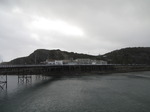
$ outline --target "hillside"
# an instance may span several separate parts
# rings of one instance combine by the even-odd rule
[[[135,47],[133,48],[125,48],[118,50],[113,51],[100,56],[94,56],[85,54],[81,54],[77,53],[64,51],[58,50],[51,50],[39,49],[35,51],[31,54],[29,56],[25,57],[18,58],[6,63],[2,63],[5,64],[15,64],[13,65],[20,64],[40,64],[42,62],[46,61],[46,59],[55,60],[59,60],[76,59],[82,58],[95,59],[99,59],[108,61],[109,64],[146,64],[150,65],[150,47]]]
[[[68,52],[59,50],[51,50],[39,49],[33,52],[33,53],[26,57],[23,57],[15,59],[7,63],[8,64],[15,64],[13,65],[20,64],[40,64],[42,62],[46,61],[46,59],[57,60],[72,59],[82,58],[86,58],[95,59],[96,57],[97,56],[93,56],[84,54],[80,54],[72,52]]]
[[[116,64],[150,64],[150,47],[136,47],[132,48],[126,48],[118,50],[113,51],[109,53],[106,53],[104,56],[103,54],[103,59],[105,59],[111,63]]]

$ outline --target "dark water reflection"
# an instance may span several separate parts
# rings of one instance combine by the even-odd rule
[[[50,77],[44,80],[38,79],[34,76],[32,76],[32,84],[18,84],[17,76],[8,76],[8,87],[7,91],[0,92],[0,112],[150,112],[150,72],[136,72],[134,73],[119,73],[107,75],[97,75],[77,77]]]

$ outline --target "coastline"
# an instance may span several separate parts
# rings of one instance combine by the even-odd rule
[[[68,75],[73,76],[83,76],[96,74],[101,75],[111,74],[116,73],[124,73],[135,72],[150,71],[150,66],[148,65],[115,65],[113,70],[103,71],[95,71],[81,72],[66,72],[62,74],[66,74],[66,73],[70,74],[65,76],[70,76]],[[55,76],[57,74],[58,76],[59,72],[58,75],[56,72]]]

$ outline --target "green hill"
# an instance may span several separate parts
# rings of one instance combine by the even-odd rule
[[[109,62],[107,63],[114,64],[146,64],[150,65],[150,47],[135,47],[131,48],[125,48],[118,50],[113,51],[100,56],[96,56],[84,54],[82,54],[71,52],[64,51],[58,50],[51,50],[39,49],[35,51],[31,54],[29,56],[25,57],[18,58],[3,64],[15,64],[13,65],[20,64],[40,64],[42,62],[46,61],[46,59],[55,60],[64,60],[77,59],[81,58],[96,59],[105,60]]]
[[[26,57],[23,57],[15,59],[7,63],[10,64],[15,64],[13,65],[20,64],[40,64],[42,62],[46,61],[46,59],[57,60],[73,59],[82,58],[86,58],[95,59],[96,57],[97,56],[93,56],[84,54],[80,54],[72,52],[68,52],[59,50],[51,50],[39,49],[33,52],[33,53]]]
[[[150,64],[150,47],[136,47],[132,48],[126,48],[118,50],[113,51],[109,53],[106,53],[105,55],[101,56],[108,61],[110,62],[108,63],[117,64]]]

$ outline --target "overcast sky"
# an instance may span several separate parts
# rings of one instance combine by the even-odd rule
[[[37,49],[59,49],[67,51],[97,55],[102,54],[118,49],[128,47],[150,47],[150,0],[0,0],[0,61],[9,61],[15,58],[29,55],[32,52]]]

